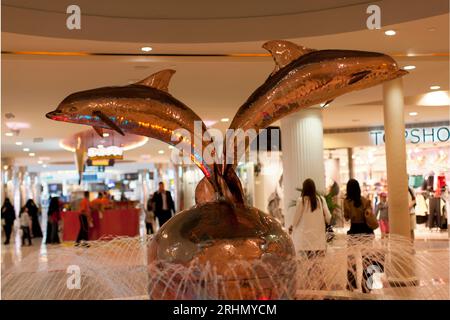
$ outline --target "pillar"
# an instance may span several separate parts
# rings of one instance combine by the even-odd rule
[[[323,154],[323,127],[321,110],[317,108],[308,108],[281,119],[282,151],[283,179],[284,206],[285,224],[288,228],[292,223],[294,208],[290,206],[292,202],[298,198],[300,194],[295,188],[301,188],[304,180],[310,178],[314,180],[317,191],[321,192],[325,192],[325,174]]]
[[[411,237],[410,228],[410,219],[408,205],[408,181],[406,163],[406,152],[403,93],[402,79],[400,78],[384,83],[383,88],[384,114],[386,163],[387,171],[388,197],[390,233],[410,238]]]
[[[353,179],[354,178],[354,174],[353,157],[353,149],[351,148],[347,148],[347,154],[348,162],[347,160],[348,165],[349,175],[349,179]]]
[[[390,230],[391,235],[398,235],[410,239],[412,235],[410,231],[410,216],[408,206],[408,182],[406,162],[406,152],[403,91],[402,78],[383,83],[384,118],[385,136],[386,164],[387,168],[388,202]],[[387,260],[386,271],[388,281],[391,286],[399,287],[404,286],[414,286],[419,283],[415,275],[414,250],[412,243],[411,245],[395,250],[389,250],[389,256]]]

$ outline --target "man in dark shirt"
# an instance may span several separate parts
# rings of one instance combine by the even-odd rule
[[[160,227],[162,227],[166,221],[170,219],[173,213],[175,213],[175,207],[173,199],[172,199],[170,191],[166,191],[164,187],[164,183],[159,181],[159,188],[157,192],[155,192],[152,198],[154,213],[157,218],[158,218]]]

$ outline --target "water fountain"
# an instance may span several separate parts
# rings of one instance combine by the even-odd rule
[[[98,244],[98,251],[94,248],[80,254],[67,252],[67,256],[81,264],[85,270],[86,292],[67,295],[84,298],[104,292],[99,298],[124,298],[130,295],[148,297],[152,299],[295,299],[301,287],[300,296],[304,298],[314,281],[324,280],[320,288],[327,288],[328,277],[338,271],[332,260],[317,258],[305,260],[296,259],[291,239],[278,222],[263,212],[245,205],[241,183],[234,170],[240,156],[229,157],[229,150],[239,150],[246,141],[236,141],[236,130],[227,140],[223,156],[213,151],[215,161],[207,161],[203,153],[212,139],[202,139],[207,130],[200,117],[185,105],[168,93],[168,86],[174,70],[163,70],[135,84],[122,87],[105,87],[72,94],[62,101],[56,110],[47,114],[49,119],[90,125],[101,135],[104,127],[122,134],[129,133],[155,138],[178,147],[188,145],[191,158],[206,176],[196,188],[197,205],[178,214],[166,223],[148,243],[135,239],[122,239]],[[263,46],[272,54],[276,64],[275,70],[239,109],[230,126],[231,130],[263,129],[290,113],[323,102],[327,103],[345,93],[373,86],[406,74],[389,56],[378,53],[342,50],[313,50],[285,41],[269,41]],[[51,275],[51,295],[64,290],[64,271],[46,272],[40,285],[37,273],[27,288],[45,287],[47,277]],[[119,254],[127,257],[134,251],[143,264],[129,265],[136,257],[132,257],[123,265],[114,265],[114,256],[120,261]],[[103,251],[110,252],[112,266],[98,261]],[[20,294],[16,289],[6,296],[15,297]],[[47,264],[52,267],[59,263],[51,258]],[[201,123],[200,130],[195,130],[195,122]],[[188,136],[179,134],[179,128],[187,132]],[[24,276],[17,288],[23,288]],[[99,256],[94,259],[89,258],[97,252]],[[97,265],[102,272],[94,271]],[[34,290],[27,290],[32,297]],[[9,284],[15,281],[4,279]],[[130,251],[119,251],[125,247]],[[317,268],[322,272],[312,272]]]

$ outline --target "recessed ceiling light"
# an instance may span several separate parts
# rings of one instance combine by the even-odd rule
[[[416,66],[412,65],[409,65],[402,68],[405,70],[412,70],[416,69]]]
[[[47,167],[47,164],[43,164],[42,167],[45,168]]]
[[[29,154],[30,157],[34,157],[35,155],[36,154],[32,152],[30,153]]]
[[[168,148],[170,149],[174,149],[176,147],[169,145]]]
[[[103,137],[109,137],[110,135],[110,134],[105,132],[104,134],[103,132]]]
[[[450,97],[447,91],[431,91],[433,92],[429,92],[422,96],[422,97],[417,103],[417,105],[424,106],[446,106],[450,105]]]
[[[40,160],[36,163],[41,164],[43,164],[43,162],[44,161]]]
[[[15,142],[15,144],[19,146],[23,144],[23,142],[17,141],[19,142]]]
[[[25,152],[29,152],[31,150],[28,148],[23,148],[24,153]]]
[[[412,116],[417,116],[418,114],[418,112],[410,112],[409,115]]]
[[[15,135],[11,132],[6,132],[5,135],[9,137],[13,137],[11,136]]]
[[[442,87],[435,85],[434,85],[429,88],[432,90],[438,90]]]
[[[159,150],[158,153],[160,154],[164,154],[164,150]]]
[[[4,165],[3,168],[5,170],[9,169],[8,168],[8,165]]]
[[[152,47],[146,46],[145,46],[140,49],[144,52],[148,52],[152,51]]]
[[[393,36],[396,35],[396,31],[394,30],[387,30],[386,32],[385,30],[385,35],[389,36]]]
[[[222,117],[221,122],[229,122],[229,118],[223,118]]]

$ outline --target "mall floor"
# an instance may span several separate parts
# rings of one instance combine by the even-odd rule
[[[422,281],[414,288],[416,296],[418,292],[420,296],[428,296],[424,298],[433,298],[428,291],[420,292],[420,290],[427,290],[431,287],[437,287],[446,288],[447,293],[442,294],[442,289],[434,298],[441,299],[449,299],[450,284],[449,277],[449,233],[441,231],[431,231],[423,227],[419,226],[416,232],[416,238],[414,243],[415,255],[418,260],[424,261],[435,264],[432,276],[426,277],[427,281]],[[81,249],[75,248],[73,242],[66,242],[56,245],[48,245],[42,244],[42,239],[33,239],[32,246],[22,246],[21,241],[20,234],[17,230],[13,233],[10,245],[4,245],[2,238],[1,263],[1,269],[3,275],[13,270],[23,269],[25,266],[27,272],[38,272],[46,271],[42,269],[43,264],[36,261],[30,265],[30,258],[33,260],[39,260],[46,256],[48,251],[60,248],[63,248],[76,251]],[[378,290],[373,290],[372,294],[360,294],[360,290],[356,292],[349,293],[344,287],[340,286],[328,291],[324,296],[324,292],[300,292],[298,298],[301,299],[303,295],[309,299],[314,299],[316,294],[318,298],[337,299],[384,299],[388,297],[400,297],[395,291],[401,290],[398,288],[393,288],[383,284],[387,279],[378,279],[380,283],[376,284]],[[331,252],[345,246],[345,241],[333,241],[328,250]],[[110,255],[116,264],[125,263],[129,263],[129,261],[117,261],[127,257],[118,258],[114,256],[114,252],[105,252],[106,255]],[[336,230],[339,235],[345,235],[346,228]],[[48,267],[48,261],[44,265],[44,269]],[[402,296],[406,291],[402,287]],[[345,269],[345,262],[342,262]],[[381,237],[378,233],[376,237]]]

